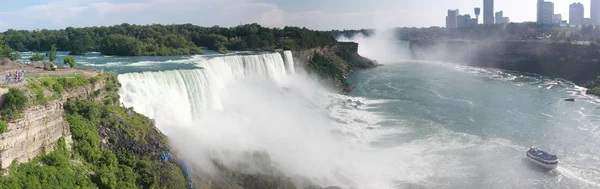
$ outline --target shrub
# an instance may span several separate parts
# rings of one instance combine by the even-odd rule
[[[20,116],[20,111],[22,111],[26,106],[28,102],[28,99],[22,91],[18,89],[14,88],[10,88],[8,93],[6,94],[6,98],[4,101],[3,108],[1,112],[2,115],[4,120],[9,120],[18,119]]]
[[[0,121],[0,134],[5,132],[7,127],[7,122],[5,121]]]
[[[58,83],[54,83],[52,86],[54,91],[58,93],[59,97],[60,95],[61,97],[64,92],[63,86]]]

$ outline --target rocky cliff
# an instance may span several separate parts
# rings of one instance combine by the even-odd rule
[[[346,82],[347,77],[354,71],[358,69],[364,69],[376,67],[376,63],[373,61],[359,55],[358,52],[358,43],[350,42],[339,42],[339,44],[335,46],[313,48],[307,50],[295,51],[293,52],[294,62],[298,65],[305,67],[308,71],[317,73],[319,75],[327,82],[337,87],[343,93],[348,93],[352,88],[352,86]]]
[[[600,48],[592,45],[584,45],[561,43],[555,43],[524,41],[444,41],[416,40],[410,42],[410,49],[414,59],[429,60],[450,62],[479,67],[488,67],[532,73],[569,80],[579,85],[582,85],[593,80],[600,75]]]
[[[71,144],[71,134],[69,126],[63,117],[64,113],[63,106],[67,99],[72,98],[92,98],[93,92],[103,88],[105,83],[103,79],[92,84],[76,87],[65,91],[60,98],[37,105],[30,106],[21,112],[21,118],[8,122],[6,131],[0,135],[0,169],[7,169],[15,160],[18,164],[27,162],[41,154],[45,154],[52,151],[55,143],[63,136],[66,140],[67,144]]]

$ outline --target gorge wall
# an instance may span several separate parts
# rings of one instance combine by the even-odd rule
[[[562,43],[536,42],[528,41],[444,41],[422,40],[415,40],[410,42],[410,50],[414,59],[450,62],[462,64],[470,66],[496,68],[516,71],[533,73],[551,77],[561,78],[572,81],[577,84],[580,85],[593,80],[600,74],[600,48],[593,45],[585,45]]]
[[[71,135],[69,126],[63,117],[64,113],[63,106],[68,98],[88,98],[92,97],[93,92],[103,88],[105,84],[104,80],[100,80],[96,83],[78,87],[65,91],[60,99],[54,100],[38,105],[28,106],[21,114],[21,118],[9,122],[6,131],[0,135],[0,169],[6,169],[15,161],[18,163],[24,163],[29,161],[39,155],[48,153],[52,151],[56,142],[63,136],[66,140],[67,144],[71,143]]]
[[[297,66],[302,66],[310,72],[314,72],[321,76],[325,81],[330,83],[337,87],[343,93],[348,93],[353,87],[345,81],[349,74],[358,69],[364,69],[376,67],[377,63],[364,57],[363,57],[358,54],[358,43],[350,42],[339,42],[338,45],[334,46],[321,47],[298,51],[293,51],[293,58]]]

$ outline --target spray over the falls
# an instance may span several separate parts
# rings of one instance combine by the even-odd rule
[[[415,174],[429,175],[422,171],[409,174],[409,169],[431,170],[433,166],[422,164],[411,166],[402,165],[404,161],[415,161],[420,158],[444,158],[435,156],[431,157],[424,157],[394,150],[373,149],[367,144],[382,133],[389,134],[397,131],[376,130],[367,129],[368,125],[378,122],[379,117],[355,107],[370,103],[365,100],[338,95],[320,84],[310,75],[300,69],[295,70],[291,52],[285,52],[282,57],[279,53],[256,55],[219,57],[201,61],[198,65],[204,69],[133,73],[119,75],[119,81],[123,84],[120,93],[124,105],[155,119],[158,128],[168,136],[174,145],[186,159],[200,165],[202,169],[210,171],[211,167],[210,159],[217,159],[227,165],[234,166],[239,162],[251,164],[249,171],[264,172],[263,168],[248,161],[245,154],[260,151],[268,153],[274,168],[291,177],[300,176],[320,185],[337,185],[346,188],[353,186],[360,188],[390,188],[397,172],[403,172],[410,176],[402,178],[411,180],[420,178]]]

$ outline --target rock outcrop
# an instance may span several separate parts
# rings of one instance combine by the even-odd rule
[[[359,55],[358,52],[358,43],[350,42],[339,42],[339,44],[335,46],[312,48],[307,50],[293,51],[293,57],[296,64],[304,67],[309,71],[315,72],[321,76],[325,81],[334,85],[343,93],[348,93],[352,88],[352,86],[346,82],[347,77],[354,71],[358,69],[364,69],[376,67],[376,63],[373,61]]]
[[[22,118],[9,123],[6,132],[0,134],[0,169],[8,168],[15,159],[19,163],[27,162],[42,153],[48,153],[52,151],[55,143],[60,138],[64,136],[68,144],[71,140],[70,129],[62,116],[64,112],[61,101],[53,101],[44,104],[27,108],[22,114]]]
[[[65,92],[61,99],[51,101],[38,105],[31,106],[27,108],[21,113],[22,117],[8,123],[6,131],[0,135],[0,169],[7,169],[13,162],[24,163],[29,161],[40,154],[45,154],[53,151],[54,144],[63,136],[66,140],[67,144],[71,143],[71,135],[69,125],[63,118],[64,112],[63,106],[67,98],[91,98],[94,91],[104,88],[105,81],[101,80],[93,84],[74,88]]]
[[[600,48],[593,45],[587,45],[560,43],[539,42],[529,41],[446,41],[416,40],[410,42],[410,49],[414,59],[441,61],[463,64],[471,66],[497,68],[501,69],[533,73],[551,77],[566,79],[580,85],[595,79],[600,75]]]

